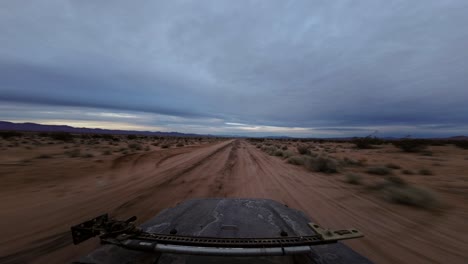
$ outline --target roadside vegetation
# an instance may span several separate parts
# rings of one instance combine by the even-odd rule
[[[407,138],[399,140],[386,140],[369,136],[347,140],[290,139],[248,139],[254,146],[268,155],[284,160],[283,162],[299,167],[318,175],[335,174],[337,179],[341,179],[341,182],[361,188],[389,202],[426,209],[436,209],[442,204],[438,194],[429,187],[418,185],[432,185],[431,182],[419,180],[420,177],[436,175],[435,168],[443,167],[441,161],[446,160],[437,148],[453,146],[460,149],[467,149],[465,141],[433,140]],[[387,156],[394,156],[395,160],[383,158]],[[422,167],[415,164],[427,164]],[[415,162],[414,166],[407,163]],[[431,169],[427,169],[430,164]]]

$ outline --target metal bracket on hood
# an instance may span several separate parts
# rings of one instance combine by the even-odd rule
[[[356,229],[352,228],[351,229],[333,230],[323,228],[320,226],[314,223],[308,223],[309,227],[316,233],[320,235],[321,235],[323,241],[334,241],[350,239],[359,238],[364,236],[361,232]]]

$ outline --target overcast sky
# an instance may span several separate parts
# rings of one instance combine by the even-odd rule
[[[68,124],[73,126],[262,136],[278,135],[322,137],[333,136],[364,136],[377,131],[380,136],[439,136],[468,134],[468,0],[378,0],[286,1],[282,0],[248,1],[135,1],[55,0],[39,1],[5,0],[0,2],[0,119],[18,122],[29,121],[47,124]]]

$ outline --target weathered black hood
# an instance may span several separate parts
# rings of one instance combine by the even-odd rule
[[[255,238],[315,235],[314,231],[308,226],[310,219],[300,211],[290,208],[283,204],[267,199],[192,199],[179,204],[173,208],[165,209],[158,215],[140,226],[147,232],[163,234],[175,234],[185,236],[213,237],[226,238]],[[338,263],[369,264],[370,262],[343,244],[339,243],[314,246],[310,254],[298,256],[254,257],[226,257],[198,256],[163,253],[150,253],[130,250],[113,245],[104,245],[79,260],[77,263],[94,263],[98,264],[117,263],[127,264],[132,263]]]
[[[156,217],[147,222],[142,226],[146,231],[158,233],[168,234],[175,231],[179,235],[210,237],[258,237],[302,236],[314,234],[313,230],[308,227],[309,220],[302,212],[289,208],[285,205],[279,203],[272,200],[264,199],[195,199],[181,203],[177,207],[164,210]]]

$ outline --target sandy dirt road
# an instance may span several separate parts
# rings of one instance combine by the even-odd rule
[[[291,165],[276,157],[268,156],[244,140],[230,140],[208,145],[162,150],[128,155],[107,160],[89,167],[74,167],[69,164],[56,164],[57,168],[65,165],[66,177],[48,180],[49,189],[33,184],[25,184],[20,189],[0,188],[0,208],[2,215],[0,222],[0,263],[66,263],[98,246],[96,239],[77,246],[72,246],[69,229],[71,225],[106,212],[117,217],[128,217],[137,214],[140,223],[154,216],[161,210],[186,199],[208,197],[239,197],[268,198],[276,200],[303,211],[323,226],[334,228],[354,227],[363,231],[366,238],[345,243],[377,263],[468,263],[466,224],[468,213],[465,207],[449,208],[444,212],[435,213],[389,204],[371,195],[328,176],[309,172],[302,168]],[[39,174],[42,168],[36,168]]]

